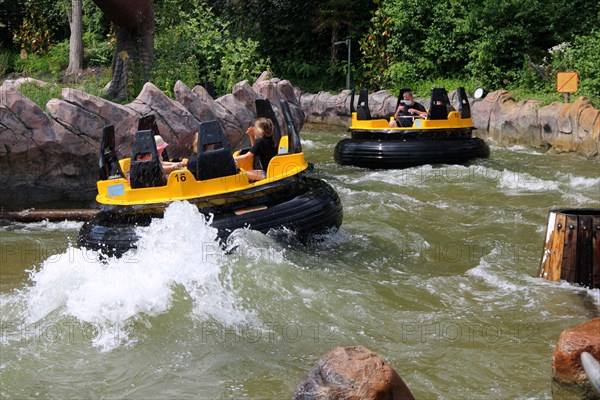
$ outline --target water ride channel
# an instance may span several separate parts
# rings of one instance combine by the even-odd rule
[[[136,247],[124,257],[99,261],[97,252],[76,245],[82,222],[1,222],[0,317],[0,385],[3,398],[290,398],[300,378],[332,347],[362,345],[382,356],[395,368],[417,398],[479,399],[502,398],[551,398],[551,354],[561,331],[599,316],[600,292],[564,282],[554,283],[537,277],[550,208],[599,208],[599,162],[565,155],[548,155],[521,147],[502,148],[491,143],[491,157],[473,160],[469,165],[425,165],[401,169],[370,169],[336,164],[331,151],[345,132],[338,128],[305,125],[300,138],[307,163],[315,164],[312,177],[329,183],[344,205],[343,225],[314,244],[304,245],[292,237],[281,241],[287,230],[266,233],[246,228],[235,229],[222,247],[218,229],[210,225],[196,206],[185,200],[173,201],[161,216],[138,230]]]

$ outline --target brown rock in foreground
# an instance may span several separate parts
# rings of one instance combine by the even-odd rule
[[[315,367],[301,379],[291,400],[329,400],[387,400],[414,399],[412,393],[392,366],[373,352],[362,346],[355,347],[335,347],[320,359]]]
[[[593,389],[582,366],[580,358],[582,352],[586,351],[592,355],[595,359],[600,359],[600,318],[596,318],[574,328],[565,330],[561,334],[554,351],[552,360],[553,380],[552,390],[554,398],[569,399],[599,399],[600,397]]]

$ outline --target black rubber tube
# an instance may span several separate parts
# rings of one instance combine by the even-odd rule
[[[302,242],[313,236],[341,226],[343,215],[342,204],[337,194],[330,185],[321,180],[306,178],[301,185],[291,187],[286,199],[282,201],[282,193],[257,194],[256,198],[244,200],[235,205],[235,210],[239,211],[245,207],[258,209],[237,215],[230,205],[219,209],[215,207],[200,209],[203,214],[214,213],[212,226],[216,228],[221,239],[225,239],[236,229],[246,227],[266,233],[272,229],[288,228],[294,232]],[[153,218],[162,217],[163,210],[159,208],[151,209],[140,209],[133,207],[119,207],[101,212],[81,227],[78,237],[78,245],[93,250],[102,250],[105,254],[119,256],[130,249],[135,248],[138,238],[135,232],[137,226],[148,226]],[[255,207],[262,202],[263,207]]]
[[[367,168],[379,169],[404,168],[428,164],[462,164],[477,158],[484,158],[489,156],[489,147],[481,138],[470,138],[448,139],[434,139],[430,138],[406,140],[391,140],[387,141],[379,140],[345,139],[337,143],[334,152],[334,160],[341,165],[350,165]]]

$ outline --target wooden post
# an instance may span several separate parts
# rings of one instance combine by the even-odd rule
[[[538,276],[550,281],[565,280],[569,282],[592,288],[600,288],[600,209],[559,209],[550,211],[548,221],[544,246]]]

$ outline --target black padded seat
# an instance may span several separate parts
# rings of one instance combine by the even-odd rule
[[[103,128],[100,150],[99,165],[99,179],[104,180],[125,177],[121,169],[115,147],[116,141],[115,143],[114,125],[108,125]]]
[[[448,119],[448,112],[449,108],[451,108],[446,90],[443,88],[433,88],[431,91],[431,97],[430,106],[427,118],[433,120]]]
[[[471,118],[471,110],[467,95],[465,90],[463,87],[459,87],[457,90],[458,99],[459,103],[459,107],[458,111],[460,112],[461,118]]]
[[[368,89],[361,89],[358,100],[357,109],[357,120],[371,120],[372,118],[369,108],[368,101]]]
[[[201,122],[199,127],[198,148],[196,176],[197,180],[207,180],[236,174],[238,170],[233,157],[231,153],[229,144],[221,130],[218,121],[213,120],[209,121]]]
[[[299,133],[294,123],[289,106],[287,101],[283,100],[281,103],[283,114],[287,124],[288,128],[288,144],[289,146],[288,153],[301,153],[302,151],[301,141],[299,135]]]
[[[166,177],[160,161],[154,137],[154,132],[150,130],[137,131],[133,145],[133,151],[130,164],[130,183],[132,188],[141,188],[161,186],[166,185]],[[139,159],[149,155],[151,159],[145,160]]]
[[[157,123],[155,114],[149,114],[139,118],[138,123],[138,131],[147,130],[151,130],[153,133],[153,135],[160,135]],[[170,161],[170,160],[166,147],[162,153],[162,161]]]

